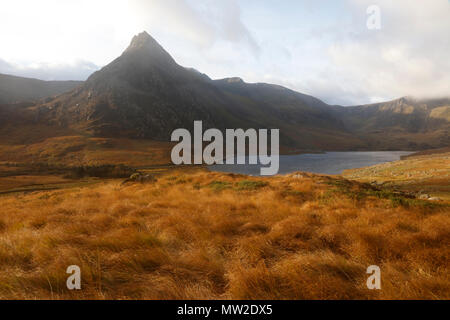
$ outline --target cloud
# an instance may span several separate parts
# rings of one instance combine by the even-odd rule
[[[216,7],[215,17],[214,21],[217,21],[217,33],[221,39],[234,43],[239,43],[241,42],[249,46],[253,53],[257,56],[261,53],[261,49],[257,42],[242,21],[241,12],[239,7],[236,1],[221,1],[222,6]]]
[[[165,32],[175,34],[201,46],[211,46],[215,40],[215,31],[207,20],[196,10],[184,0],[158,0],[154,1],[136,0],[131,0],[128,14],[134,16],[138,25],[152,33],[156,30],[163,29]]]
[[[58,63],[54,64],[50,63],[28,62],[30,63],[10,63],[4,60],[0,59],[0,73],[45,80],[85,80],[94,72],[100,68],[98,66],[90,62],[81,60],[70,63]]]
[[[447,56],[450,51],[449,34],[450,30],[450,2],[446,0],[440,0],[428,1],[426,5],[420,2],[401,0],[394,1],[380,0],[374,2],[381,8],[381,30],[368,30],[365,26],[362,14],[373,1],[361,1],[350,0],[350,5],[355,23],[352,31],[347,33],[343,40],[330,45],[327,50],[329,61],[330,75],[328,83],[323,83],[323,90],[330,88],[329,92],[339,93],[334,100],[347,101],[348,104],[365,103],[396,98],[409,95],[424,98],[450,96],[450,61]],[[333,90],[338,82],[341,90]]]
[[[152,1],[142,0],[131,0],[130,14],[135,17],[140,25],[149,31],[164,29],[164,31],[174,34],[178,37],[187,39],[205,49],[213,47],[218,42],[223,41],[231,43],[241,44],[248,47],[253,53],[258,54],[260,49],[256,41],[241,19],[241,11],[239,6],[235,0],[194,1],[182,0],[156,0]]]
[[[235,0],[205,0],[201,1],[183,0],[69,0],[65,1],[51,0],[44,0],[37,2],[26,0],[3,0],[2,5],[2,19],[0,19],[0,59],[7,61],[10,66],[3,66],[3,71],[8,70],[23,76],[32,75],[37,77],[58,79],[67,77],[86,78],[88,72],[108,63],[121,54],[128,44],[132,36],[144,30],[148,31],[175,55],[181,57],[189,57],[181,61],[191,61],[190,57],[206,55],[219,47],[230,45],[246,50],[256,57],[261,52],[257,42],[242,21],[240,7]],[[82,68],[77,72],[76,67]]]
[[[238,76],[249,82],[270,82],[287,86],[292,89],[318,97],[331,104],[353,105],[392,99],[408,95],[423,97],[450,95],[450,60],[447,55],[450,50],[450,2],[446,0],[429,0],[426,5],[419,1],[397,0],[349,0],[330,2],[301,0],[289,1],[207,0],[43,0],[39,1],[19,0],[3,0],[0,24],[0,60],[0,71],[48,79],[84,79],[99,66],[105,65],[120,55],[134,35],[146,29],[180,64],[200,70],[213,78]],[[377,4],[381,10],[381,30],[367,30],[367,6]]]
[[[261,66],[265,73],[270,72],[270,81],[286,85],[295,90],[316,96],[331,104],[354,105],[379,102],[406,96],[414,96],[419,98],[450,97],[450,60],[448,56],[450,49],[450,2],[446,0],[429,0],[426,5],[418,1],[396,0],[348,0],[340,4],[342,8],[327,14],[327,19],[313,17],[318,21],[304,24],[303,41],[294,44],[290,42],[291,61],[280,59],[275,70],[267,65]],[[369,30],[366,23],[368,16],[366,11],[369,6],[374,4],[379,5],[381,12],[381,30]],[[318,11],[326,9],[323,3],[308,4]]]

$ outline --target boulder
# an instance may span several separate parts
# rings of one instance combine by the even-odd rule
[[[130,183],[134,182],[143,183],[152,183],[157,181],[157,180],[154,176],[150,174],[134,173],[127,179],[122,182],[122,184]]]

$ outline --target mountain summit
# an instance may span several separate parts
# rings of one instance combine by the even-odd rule
[[[164,64],[174,64],[175,62],[168,52],[152,37],[145,31],[135,36],[134,36],[128,48],[124,52],[122,56],[131,56],[132,59],[142,59],[150,62]]]
[[[144,49],[150,49],[157,48],[161,50],[164,50],[155,39],[151,36],[145,31],[135,36],[134,36],[129,46],[126,50],[125,52],[130,51]]]
[[[218,127],[227,118],[232,122],[240,120],[226,113],[226,99],[209,78],[196,71],[179,66],[161,45],[147,33],[143,32],[133,38],[130,45],[121,56],[89,77],[87,81],[78,89],[61,96],[47,104],[39,107],[39,118],[64,126],[77,126],[97,136],[113,136],[170,140],[171,131],[181,127],[190,128],[195,120],[202,120],[210,126]]]

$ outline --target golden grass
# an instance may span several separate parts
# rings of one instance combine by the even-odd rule
[[[22,187],[41,186],[51,184],[57,184],[73,182],[73,181],[64,178],[59,176],[49,175],[34,176],[32,175],[26,175],[22,176],[12,176],[0,178],[0,192],[18,188]]]
[[[429,194],[434,197],[438,197],[450,202],[450,153],[446,147],[442,149],[420,152],[415,155],[411,155],[404,160],[380,164],[375,166],[357,169],[353,169],[344,171],[343,176],[349,179],[353,179],[364,182],[369,182],[376,181],[395,188],[410,192],[420,192]]]
[[[307,175],[303,178],[288,176],[265,179],[218,173],[182,172],[164,174],[156,184],[136,184],[121,186],[119,181],[82,188],[1,197],[0,228],[0,298],[21,299],[298,299],[450,299],[450,220],[448,203],[432,204],[424,201],[403,199],[372,190],[366,185],[335,178]],[[82,274],[82,291],[69,291],[66,287],[66,268],[73,264],[80,266]],[[380,265],[382,273],[382,290],[367,290],[365,269],[372,264]]]
[[[15,143],[11,143],[12,138],[8,136],[4,137],[0,133],[0,162],[31,163],[46,163],[56,165],[78,166],[82,165],[123,164],[130,166],[144,166],[166,164],[170,163],[170,151],[173,144],[168,142],[163,142],[148,140],[141,140],[110,138],[101,138],[89,137],[76,134],[52,137],[43,136],[39,140],[34,141],[19,139]],[[17,138],[17,134],[12,132],[13,138]]]

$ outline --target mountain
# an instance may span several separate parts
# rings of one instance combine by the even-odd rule
[[[39,106],[36,111],[39,120],[58,125],[78,128],[97,136],[104,136],[168,140],[173,130],[180,128],[192,128],[194,120],[202,120],[205,128],[212,127],[221,129],[230,128],[280,128],[280,132],[282,144],[294,147],[313,149],[327,149],[350,148],[364,143],[347,131],[341,120],[330,111],[330,107],[318,99],[278,86],[266,84],[248,84],[237,78],[213,80],[197,71],[180,66],[150,35],[145,32],[134,37],[129,46],[120,57],[93,75],[79,87],[48,102]]]
[[[450,99],[416,99],[409,97],[393,100],[393,101],[375,104],[343,108],[339,108],[336,112],[347,128],[351,129],[354,134],[364,140],[368,148],[373,150],[388,149],[429,149],[450,146]]]
[[[0,105],[5,104],[11,104],[19,102],[27,102],[34,101],[63,93],[73,89],[83,82],[77,81],[45,81],[34,79],[19,77],[10,75],[0,74]]]
[[[290,150],[415,150],[444,147],[450,145],[450,99],[418,100],[407,97],[384,103],[351,107],[331,106],[316,98],[276,85],[261,83],[247,83],[238,77],[214,80],[194,69],[180,66],[160,44],[147,33],[143,32],[132,39],[131,43],[121,56],[89,77],[87,81],[62,94],[48,98],[34,105],[0,107],[0,113],[7,122],[0,133],[7,136],[4,140],[12,139],[8,135],[12,129],[16,132],[23,124],[41,126],[42,138],[38,134],[24,135],[21,129],[19,142],[26,143],[28,138],[34,141],[50,138],[52,131],[62,135],[111,139],[148,140],[169,141],[172,131],[178,128],[192,129],[194,120],[202,120],[205,128],[280,128],[281,145]],[[20,119],[20,125],[15,124],[11,119]]]

